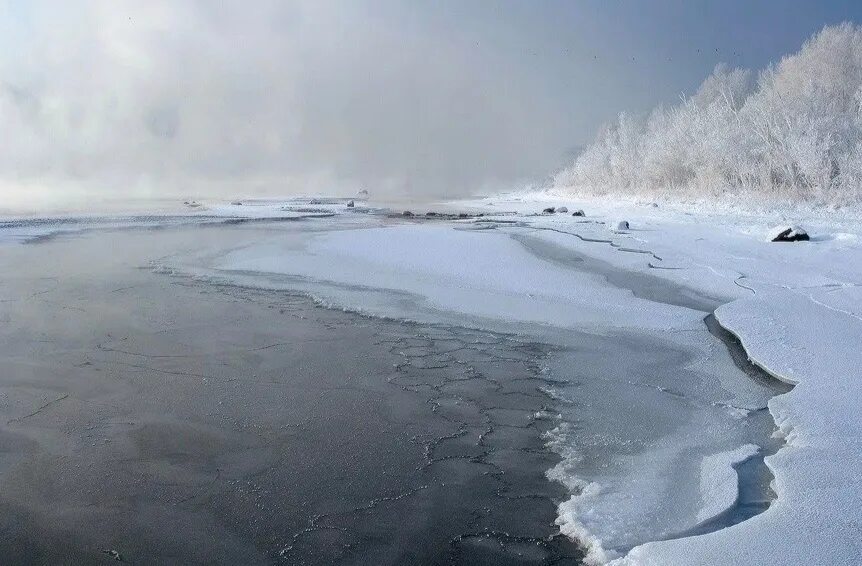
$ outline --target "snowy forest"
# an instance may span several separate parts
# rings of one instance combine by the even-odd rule
[[[756,74],[746,69],[718,65],[693,96],[683,96],[679,105],[655,108],[648,116],[638,117],[622,113],[614,123],[603,128],[594,143],[586,147],[574,162],[554,176],[554,188],[576,193],[645,195],[699,199],[724,195],[764,201],[801,202],[838,206],[862,203],[862,27],[847,23],[824,28],[805,43],[800,51]]]

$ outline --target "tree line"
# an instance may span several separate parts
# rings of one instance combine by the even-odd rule
[[[702,198],[718,195],[751,196],[837,205],[856,203],[862,201],[862,27],[848,23],[826,27],[807,41],[800,50],[755,75],[749,70],[718,65],[693,96],[683,97],[678,105],[658,107],[642,119],[622,112],[614,123],[603,128],[596,139],[567,167],[554,176],[554,187],[595,194],[626,193]]]

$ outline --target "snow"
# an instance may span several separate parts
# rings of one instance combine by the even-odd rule
[[[737,498],[737,474],[732,466],[756,454],[759,448],[751,444],[746,444],[736,449],[718,453],[704,458],[701,465],[700,491],[703,499],[703,506],[697,514],[696,521],[700,523],[714,517],[732,506]],[[561,532],[582,542],[587,550],[586,562],[592,564],[601,564],[610,561],[612,554],[603,547],[603,541],[595,536],[583,520],[594,512],[594,507],[603,496],[600,484],[593,483],[569,485],[570,490],[580,492],[578,496],[571,499],[561,506]]]
[[[752,361],[780,380],[796,384],[791,392],[770,399],[769,409],[788,445],[765,459],[773,473],[777,499],[767,511],[739,524],[706,535],[642,544],[617,559],[614,564],[815,563],[848,564],[862,562],[862,524],[858,515],[862,504],[862,382],[859,371],[862,362],[862,248],[859,244],[860,225],[853,217],[828,220],[813,214],[808,228],[813,240],[779,246],[764,239],[770,226],[783,219],[784,211],[757,216],[711,214],[702,210],[685,213],[633,204],[595,200],[578,202],[602,221],[623,213],[636,221],[637,230],[615,236],[616,252],[572,237],[571,246],[616,264],[684,284],[725,300],[715,313],[720,323],[740,339]],[[544,203],[543,199],[517,197],[511,200],[495,199],[493,208],[526,212]],[[616,253],[628,246],[649,249],[653,257],[632,261],[632,254]],[[588,237],[600,229],[594,224],[568,225],[564,228]],[[557,229],[573,219],[535,219],[532,223],[552,224]],[[487,202],[476,201],[472,205],[488,209]]]
[[[701,465],[701,477],[700,488],[703,499],[703,506],[697,516],[697,522],[703,522],[730,508],[734,503],[738,494],[737,484],[738,478],[733,466],[757,454],[759,448],[755,445],[747,444],[731,451],[721,452],[705,458]]]
[[[317,296],[332,303],[349,306],[357,304],[364,289],[383,289],[413,297],[424,308],[436,312],[453,312],[482,318],[583,328],[636,326],[662,330],[699,323],[697,313],[681,309],[672,309],[632,297],[630,293],[607,284],[595,275],[562,268],[536,258],[515,241],[503,235],[480,230],[456,230],[448,225],[403,225],[305,235],[301,244],[279,237],[267,243],[230,253],[215,267],[221,272],[261,272],[281,274],[332,284],[327,290],[317,286],[314,291]],[[396,303],[364,307],[367,312],[382,316],[403,317],[404,303]]]

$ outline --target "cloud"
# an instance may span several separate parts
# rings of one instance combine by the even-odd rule
[[[93,194],[113,197],[178,194],[234,195],[353,191],[362,187],[383,195],[454,195],[545,173],[559,156],[564,132],[553,128],[555,108],[530,79],[526,68],[509,64],[504,53],[483,47],[474,30],[437,16],[435,5],[377,2],[165,2],[123,3],[104,1],[60,2],[10,2],[0,8],[0,188],[7,196]]]

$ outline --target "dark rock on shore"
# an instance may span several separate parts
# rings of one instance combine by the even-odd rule
[[[808,233],[802,228],[798,226],[780,226],[773,229],[770,233],[769,240],[773,242],[785,242],[806,241],[810,240]]]
[[[572,216],[580,217],[584,217],[585,216],[585,212],[581,209],[577,210],[572,213]]]

